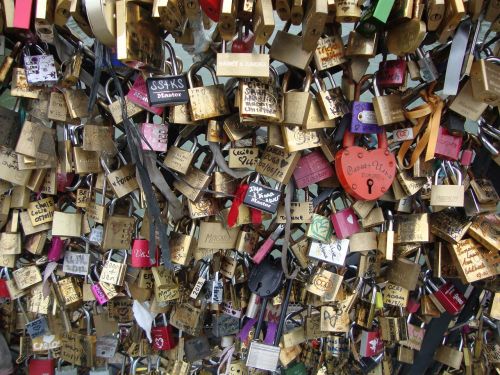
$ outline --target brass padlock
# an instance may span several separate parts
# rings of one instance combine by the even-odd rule
[[[206,65],[202,65],[198,63],[192,65],[187,74],[188,83],[189,87],[188,91],[189,95],[192,120],[195,121],[217,117],[230,114],[227,98],[224,92],[224,87],[221,83],[220,85],[213,67]],[[193,80],[193,74],[203,67],[208,69],[215,84],[210,86],[194,87]]]
[[[182,174],[186,174],[191,165],[194,158],[195,154],[194,152],[198,144],[197,138],[188,139],[183,142],[192,141],[192,145],[190,151],[187,151],[180,148],[181,136],[179,135],[172,146],[171,145],[169,149],[163,162],[165,166],[177,172]]]
[[[131,164],[127,164],[123,156],[119,153],[118,155],[122,165],[119,169],[112,171],[109,168],[104,158],[100,158],[101,165],[105,171],[106,177],[108,182],[112,188],[117,198],[121,198],[131,193],[135,190],[139,188],[137,180],[135,176],[135,165]]]
[[[309,91],[312,80],[312,73],[310,69],[307,69],[302,88],[299,90],[287,90],[289,80],[291,76],[291,71],[287,72],[283,80],[282,87],[284,102],[284,110],[283,125],[298,126],[304,126],[308,118],[310,108],[312,99],[312,95]]]
[[[127,265],[126,263],[128,254],[124,250],[124,257],[122,263],[117,262],[110,260],[114,250],[109,250],[108,257],[104,264],[103,268],[100,275],[100,282],[106,283],[119,286],[123,285],[126,273]]]

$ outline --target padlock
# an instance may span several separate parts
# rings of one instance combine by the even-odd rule
[[[315,0],[308,3],[306,12],[302,24],[302,45],[304,50],[311,51],[316,50],[317,43],[323,32],[328,14],[328,4],[326,0]]]
[[[361,88],[364,82],[371,78],[371,75],[364,75],[361,79],[356,85],[355,95],[354,96],[354,101],[352,104],[352,118],[350,127],[350,131],[354,133],[381,133],[381,129],[378,125],[374,110],[373,104],[368,102],[361,102],[360,99],[361,92]]]
[[[488,57],[485,59],[480,59],[475,61],[472,65],[471,73],[472,93],[475,99],[480,100],[491,105],[494,105],[499,102],[500,96],[500,91],[496,79],[498,71],[500,70],[499,66],[499,59],[494,57]]]
[[[55,370],[56,360],[52,356],[51,349],[48,352],[48,358],[33,358],[29,360],[28,367],[29,374],[38,375],[55,375]]]
[[[440,171],[446,172],[445,166],[443,166],[437,170],[435,176],[431,191],[431,198],[430,205],[436,207],[464,207],[464,187],[462,184],[462,174],[459,169],[455,167],[451,167],[451,171],[456,177],[456,185],[438,185]]]
[[[180,148],[180,144],[182,137],[179,135],[176,139],[173,145],[169,149],[163,162],[165,166],[177,172],[185,175],[190,167],[193,160],[195,156],[194,152],[198,144],[198,141],[196,137],[194,137],[183,142],[184,143],[189,140],[193,142],[190,151],[187,151]]]
[[[378,198],[384,194],[392,184],[395,177],[396,166],[395,157],[387,147],[387,140],[385,131],[377,135],[378,141],[378,147],[376,150],[368,151],[358,146],[353,146],[354,142],[354,134],[346,129],[343,140],[343,149],[338,152],[335,157],[335,168],[339,181],[348,194],[357,199],[364,200],[373,200]]]
[[[117,262],[110,260],[114,250],[110,250],[106,261],[101,272],[100,277],[100,281],[102,282],[119,286],[123,285],[124,280],[126,275],[126,269],[127,267],[126,262],[128,254],[125,250],[124,257],[122,263]]]
[[[270,67],[269,62],[269,55],[264,52],[264,46],[260,46],[259,53],[245,53],[247,52],[234,53],[234,42],[232,48],[233,50],[231,54],[226,51],[226,42],[222,42],[222,52],[217,54],[216,72],[218,77],[228,77],[255,78],[261,78],[265,79],[269,78],[269,71]]]
[[[173,231],[170,235],[169,244],[171,251],[171,259],[173,263],[178,264],[183,266],[187,266],[191,259],[192,254],[191,250],[194,243],[194,233],[196,229],[196,222],[192,220],[187,219],[183,220],[177,223]]]
[[[159,350],[169,350],[173,349],[176,345],[175,338],[171,327],[167,322],[166,315],[162,314],[163,325],[159,327],[156,323],[156,319],[153,323],[153,327],[151,329],[151,334],[153,341],[152,345],[154,349]]]
[[[441,346],[437,348],[436,352],[434,354],[434,360],[435,360],[447,366],[458,370],[461,366],[463,358],[463,338],[464,337],[460,336],[460,342],[458,348],[455,348],[451,346],[445,345],[446,337],[444,338]]]
[[[328,91],[324,83],[316,73],[314,78],[318,91],[316,94],[316,98],[324,118],[330,120],[334,120],[343,116],[349,112],[347,104],[341,88],[336,86],[335,82],[330,72],[326,71],[327,76],[332,86]]]
[[[168,51],[170,56],[172,75],[148,77],[146,81],[148,102],[151,107],[160,107],[180,105],[185,104],[190,100],[187,91],[187,84],[185,76],[179,74],[176,55],[173,47],[168,41],[163,43]]]
[[[326,36],[321,37],[318,41],[316,49],[314,52],[314,60],[317,70],[322,71],[332,68],[341,64],[345,62],[344,51],[344,46],[341,37],[338,32],[334,31],[331,33],[334,35],[329,35],[330,33]]]
[[[373,86],[375,93],[373,100],[373,106],[376,118],[377,123],[379,126],[383,126],[405,121],[401,96],[399,94],[381,95],[378,88],[378,79],[374,78],[373,82]]]
[[[360,19],[361,15],[361,8],[359,5],[359,1],[355,0],[340,0],[336,5],[337,10],[335,18],[336,22],[342,23],[343,22],[348,23],[352,23],[356,22]]]
[[[134,209],[132,198],[128,197],[124,199],[129,203],[128,211],[128,215],[121,215],[115,214],[115,208],[116,204],[119,200],[119,198],[114,198],[109,205],[109,213],[104,223],[104,236],[102,246],[102,250],[119,249],[119,250],[124,249],[128,250],[131,246],[131,242],[135,225],[135,218],[132,216]]]
[[[140,132],[144,139],[141,140],[142,149],[147,151],[150,150],[165,153],[168,147],[168,123],[163,123],[157,124],[150,122],[149,117],[149,111],[147,115],[146,121],[140,125]]]
[[[261,183],[261,177],[259,173],[257,173],[252,181],[249,182],[248,190],[245,194],[243,201],[244,204],[252,208],[273,214],[277,211],[281,196],[281,183],[278,183],[274,189]]]
[[[338,192],[334,192],[330,198],[330,206],[332,210],[331,219],[334,230],[337,238],[342,239],[350,237],[351,235],[360,232],[360,227],[358,222],[358,218],[355,213],[353,208],[348,206],[347,201],[342,193],[337,191]],[[336,210],[334,200],[339,196],[342,198],[344,209],[339,211]]]
[[[188,85],[189,85],[188,91],[190,103],[190,109],[193,122],[194,121],[218,117],[229,114],[229,110],[227,98],[224,92],[223,85],[219,83],[214,70],[211,66],[204,66],[200,64],[193,64],[187,74]],[[203,67],[208,68],[215,85],[199,87],[194,87],[193,80],[193,74]]]
[[[454,315],[458,314],[462,309],[465,305],[466,299],[462,293],[451,283],[446,281],[442,278],[440,278],[440,286],[437,285],[429,279],[426,280],[426,286],[429,287],[432,294],[437,301],[449,314]]]
[[[157,106],[152,106],[149,101],[148,91],[148,87],[145,80],[142,75],[138,75],[128,93],[125,98],[132,103],[145,110],[159,116],[163,114],[164,108]]]
[[[152,262],[149,253],[149,240],[140,237],[140,225],[144,225],[144,220],[140,219],[135,222],[135,233],[133,241],[132,239],[131,266],[135,268],[146,268],[159,265],[159,252],[157,247],[157,249],[155,258],[156,262]]]
[[[283,125],[296,126],[304,126],[307,121],[312,99],[312,95],[309,91],[312,79],[312,73],[310,69],[307,69],[302,88],[299,90],[287,90],[289,81],[292,73],[289,70],[285,75],[282,85],[284,108]]]
[[[118,156],[122,165],[119,169],[112,171],[109,168],[104,158],[101,157],[100,161],[103,168],[105,172],[107,181],[111,186],[117,197],[117,198],[121,198],[131,193],[139,187],[137,180],[135,176],[135,165],[131,164],[127,164],[125,159],[119,152]]]
[[[239,109],[240,121],[243,123],[248,122],[252,123],[258,121],[274,123],[281,123],[283,120],[283,109],[284,107],[282,90],[279,84],[279,78],[275,69],[271,66],[270,71],[271,82],[265,83],[253,79],[247,80],[241,80],[239,86]]]
[[[335,174],[334,170],[324,155],[321,150],[315,150],[307,154],[303,155],[297,164],[293,173],[294,178],[297,188],[301,189],[318,182],[331,177]]]
[[[384,60],[379,63],[379,69],[375,75],[376,82],[378,87],[382,89],[393,88],[398,88],[404,86],[406,81],[406,76],[407,64],[405,60],[400,58],[396,60]]]
[[[350,31],[349,37],[345,52],[346,57],[372,57],[376,55],[377,46],[378,42],[378,34],[376,33],[372,36],[366,37],[355,31]],[[349,0],[347,1],[353,1]]]
[[[381,1],[377,1],[370,4],[370,6],[363,10],[363,12],[360,17],[359,22],[355,30],[366,36],[370,36],[377,32],[380,28],[384,26],[394,5],[394,1],[391,0],[387,2]]]
[[[183,179],[177,180],[173,183],[174,187],[190,200],[195,202],[204,194],[204,190],[209,186],[216,163],[215,159],[209,148],[203,147],[198,149],[198,150],[194,156],[196,162],[201,154],[205,154],[211,157],[211,161],[205,172],[192,164]]]
[[[31,55],[29,50],[30,46],[26,44],[23,48],[24,64],[26,78],[29,85],[51,85],[57,82],[58,78],[55,65],[54,56],[46,53],[42,48],[37,45],[34,46],[39,54],[35,55]]]

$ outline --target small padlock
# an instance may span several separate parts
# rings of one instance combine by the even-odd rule
[[[195,136],[191,139],[186,139],[183,143],[187,142],[188,140],[192,141],[192,145],[190,151],[187,151],[180,148],[182,136],[180,134],[176,139],[174,143],[167,152],[166,156],[163,162],[165,166],[175,171],[184,175],[187,173],[195,156],[194,152],[198,144],[198,140]]]
[[[260,183],[261,175],[257,173],[253,181],[250,181],[248,189],[244,197],[243,203],[248,206],[265,212],[273,214],[277,211],[281,196],[281,185],[279,182],[274,189],[264,185]]]
[[[332,214],[330,216],[335,233],[338,239],[342,239],[350,237],[353,234],[357,233],[361,230],[359,225],[358,218],[355,213],[353,208],[348,206],[347,201],[342,193],[337,191],[338,192],[334,192],[330,198],[330,206],[332,210]],[[344,205],[344,209],[337,211],[335,205],[334,200],[339,196],[341,197]]]
[[[317,101],[320,106],[322,114],[325,119],[332,120],[342,117],[349,111],[346,101],[341,88],[336,86],[335,82],[330,72],[326,71],[327,76],[332,86],[328,91],[324,83],[316,73],[314,76],[315,82],[318,89],[316,96]]]
[[[381,133],[381,129],[378,125],[376,116],[374,111],[374,107],[372,103],[368,102],[361,102],[360,100],[361,90],[362,84],[372,77],[371,75],[364,75],[361,79],[356,85],[354,100],[352,104],[352,118],[350,127],[350,131],[354,133]]]
[[[402,99],[400,95],[396,93],[388,95],[381,95],[378,86],[378,79],[376,76],[373,80],[373,86],[375,93],[373,100],[373,106],[378,126],[383,126],[393,124],[399,122],[404,122],[406,119],[404,115],[403,108]]]
[[[462,184],[462,174],[460,170],[455,167],[451,167],[452,173],[456,175],[457,181],[457,185],[439,185],[438,183],[440,171],[446,172],[444,165],[441,168],[437,170],[435,175],[434,182],[431,188],[431,198],[430,205],[436,207],[464,207],[464,187]]]

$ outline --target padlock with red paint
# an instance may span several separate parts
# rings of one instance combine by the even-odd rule
[[[459,313],[465,305],[466,299],[464,295],[459,291],[456,288],[452,283],[446,281],[442,278],[440,278],[441,285],[439,286],[434,283],[430,280],[427,280],[427,284],[433,292],[434,295],[445,310],[450,314],[455,315]]]
[[[384,343],[381,337],[379,331],[367,331],[363,330],[361,334],[360,355],[363,357],[372,357],[376,355],[381,353],[384,349]]]
[[[11,298],[7,285],[6,279],[3,278],[4,274],[7,279],[8,277],[8,269],[6,268],[2,268],[4,269],[0,270],[0,298],[6,298],[10,299]]]
[[[56,363],[54,358],[50,358],[51,353],[49,349],[49,358],[33,358],[29,360],[28,371],[29,375],[55,375],[55,365]]]
[[[220,13],[222,5],[222,0],[199,0],[199,4],[201,8],[205,13],[212,21],[217,22],[219,21]]]
[[[51,262],[56,262],[60,260],[62,258],[65,246],[65,241],[60,238],[62,237],[56,236],[52,236],[50,247],[48,251],[48,260]]]
[[[463,139],[461,135],[456,136],[451,134],[446,128],[440,126],[437,141],[435,151],[435,157],[442,159],[447,160],[453,161],[458,160],[459,156],[462,146]]]
[[[394,180],[396,171],[396,163],[395,156],[389,151],[385,130],[381,133],[377,134],[378,142],[378,148],[369,151],[364,148],[354,145],[355,137],[347,128],[343,138],[343,147],[335,156],[335,170],[340,183],[347,193],[358,200],[374,200],[379,198],[390,189]]]
[[[241,29],[237,39],[233,41],[231,48],[231,53],[252,53],[254,47],[255,37],[254,33],[247,28],[246,27],[244,33]]]
[[[31,19],[33,4],[33,0],[16,0],[14,3],[14,12],[13,27],[17,29],[21,29],[28,30],[30,29]]]
[[[132,244],[131,263],[132,267],[137,268],[146,268],[159,265],[159,247],[156,248],[155,259],[155,263],[152,262],[149,252],[149,241],[140,237],[140,226],[142,223],[142,219],[136,221],[135,234]]]
[[[149,105],[149,102],[146,82],[142,76],[143,75],[139,75],[134,82],[133,86],[130,89],[126,96],[128,100],[147,111],[159,116],[163,115],[164,107],[153,107]]]
[[[154,325],[151,329],[152,345],[155,350],[169,350],[173,349],[176,345],[176,341],[172,331],[172,327],[167,323],[166,316],[165,314],[162,314],[163,322],[163,326],[157,326],[155,321],[153,324]]]
[[[332,194],[330,201],[330,206],[333,212],[330,217],[337,237],[338,239],[342,239],[350,237],[351,235],[359,232],[360,228],[358,218],[355,213],[353,208],[348,206],[347,201],[342,193],[337,191]],[[335,205],[334,200],[340,196],[344,204],[344,209],[337,211]]]
[[[378,87],[382,89],[389,88],[397,88],[403,86],[405,83],[407,62],[403,59],[399,59],[395,60],[381,61],[379,64],[379,69],[376,74],[377,78],[377,83]]]
[[[64,192],[68,191],[66,189],[70,187],[75,175],[76,174],[70,173],[61,173],[57,172],[56,175],[56,179],[57,191],[60,192]]]
[[[293,173],[297,188],[301,189],[308,186],[331,177],[335,174],[333,167],[328,161],[320,149],[315,149],[315,150],[301,157]]]

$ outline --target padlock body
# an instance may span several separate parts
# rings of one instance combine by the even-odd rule
[[[461,148],[462,148],[463,137],[450,134],[448,130],[444,127],[440,127],[439,130],[438,137],[435,150],[435,156],[440,159],[453,161],[458,160]]]
[[[248,206],[265,212],[273,214],[277,211],[281,195],[281,191],[276,190],[271,188],[252,181],[250,182],[248,190],[244,198],[243,203]]]
[[[353,233],[358,233],[360,230],[358,219],[352,207],[350,207],[345,209],[331,215],[331,219],[337,238],[342,239],[350,237]]]
[[[150,107],[164,107],[184,104],[188,102],[189,98],[187,90],[187,83],[184,75],[177,75],[175,76],[150,77],[146,79],[146,84],[148,103]]]
[[[381,133],[382,129],[378,125],[376,116],[374,110],[373,104],[368,102],[354,101],[352,109],[352,117],[350,129],[351,133],[360,133],[364,134],[377,133]]]
[[[332,166],[328,161],[322,152],[318,150],[314,150],[314,151],[302,157],[297,164],[293,173],[297,188],[300,189],[318,182],[333,176],[335,172]]]
[[[466,300],[463,294],[458,291],[454,285],[450,283],[446,283],[437,290],[434,294],[435,296],[448,313],[455,315],[461,311],[465,304]]]

